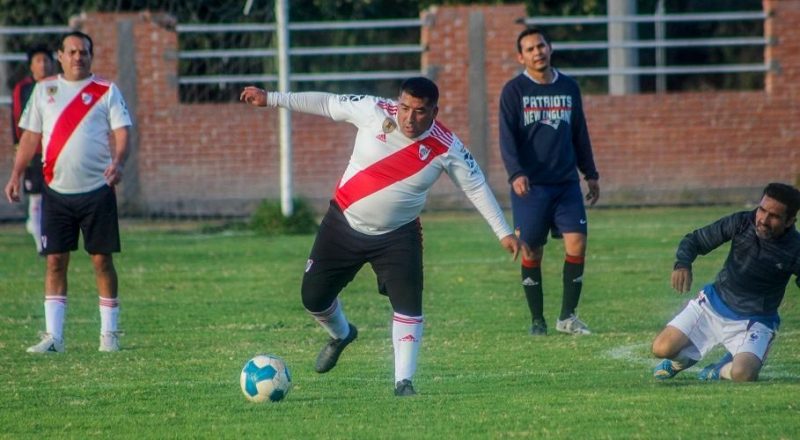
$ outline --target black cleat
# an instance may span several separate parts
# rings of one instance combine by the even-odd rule
[[[335,339],[331,338],[329,342],[322,348],[316,360],[315,371],[319,373],[323,373],[327,372],[336,366],[338,360],[344,348],[357,338],[358,334],[357,328],[351,324],[348,324],[350,329],[348,336],[342,339]]]
[[[417,394],[413,387],[411,380],[407,379],[397,382],[395,388],[394,392],[395,396],[403,397],[408,396],[413,396]]]
[[[530,336],[547,336],[547,326],[545,320],[534,320],[530,328]]]

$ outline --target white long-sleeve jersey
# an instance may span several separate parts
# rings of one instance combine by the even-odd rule
[[[270,92],[267,96],[267,105],[324,116],[337,121],[346,121],[356,126],[358,130],[349,163],[335,190],[334,198],[352,228],[364,234],[377,235],[392,231],[416,219],[423,208],[429,191],[442,172],[446,172],[454,183],[460,187],[488,223],[499,239],[513,233],[504,216],[479,166],[461,141],[441,123],[435,120],[430,128],[416,139],[407,138],[398,128],[396,101],[365,95],[340,95],[317,92],[289,93]]]

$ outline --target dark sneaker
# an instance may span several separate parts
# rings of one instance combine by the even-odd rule
[[[315,370],[319,373],[323,373],[327,372],[336,366],[338,360],[344,348],[357,338],[358,334],[357,328],[351,324],[349,324],[349,332],[348,336],[342,339],[335,339],[331,338],[329,342],[323,347],[318,356],[316,361]]]
[[[547,326],[545,320],[534,320],[530,328],[530,336],[547,336]]]
[[[403,397],[406,396],[412,396],[417,394],[413,387],[411,380],[405,378],[404,380],[397,382],[395,388],[394,392],[395,396]]]

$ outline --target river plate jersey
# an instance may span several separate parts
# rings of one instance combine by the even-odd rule
[[[328,117],[334,120],[349,122],[358,128],[351,157],[344,173],[337,184],[334,197],[351,227],[364,234],[377,235],[389,232],[416,219],[424,206],[429,190],[443,172],[447,173],[454,183],[460,187],[490,225],[497,237],[501,238],[513,233],[494,197],[479,166],[461,141],[439,121],[435,121],[430,128],[416,139],[407,138],[397,126],[397,102],[387,99],[363,95],[339,95],[315,92],[297,93],[272,93],[268,93],[268,104]]]
[[[93,76],[80,81],[68,81],[59,75],[38,81],[18,125],[23,129],[42,134],[43,156],[43,169],[46,184],[52,189],[62,194],[75,194],[88,192],[105,185],[104,170],[113,162],[108,140],[111,130],[131,125],[131,119],[119,89],[112,83]]]

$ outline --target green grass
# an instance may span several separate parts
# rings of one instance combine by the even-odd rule
[[[99,321],[92,266],[82,250],[72,256],[65,355],[35,356],[24,352],[44,327],[42,300],[43,260],[34,255],[32,243],[20,224],[0,226],[0,438],[291,438],[301,439],[450,438],[800,438],[800,318],[797,288],[791,283],[782,307],[783,327],[759,382],[751,384],[705,383],[695,380],[696,367],[664,384],[652,380],[649,342],[689,297],[673,294],[668,283],[675,247],[684,234],[734,209],[718,208],[590,210],[590,238],[581,315],[596,333],[588,337],[572,337],[552,332],[560,304],[561,242],[550,242],[543,261],[546,312],[552,335],[534,339],[527,335],[529,316],[519,281],[519,266],[504,253],[476,213],[423,215],[425,239],[425,334],[415,386],[420,395],[400,400],[392,395],[393,368],[388,300],[377,294],[372,271],[365,268],[341,296],[347,315],[360,329],[360,338],[348,348],[335,370],[322,376],[313,372],[313,361],[327,336],[302,309],[298,288],[313,236],[261,237],[242,232],[203,234],[199,225],[123,223],[123,253],[115,258],[120,277],[122,352],[112,354],[97,353]],[[247,402],[239,390],[238,375],[246,360],[260,351],[282,355],[292,371],[295,386],[284,402],[258,405]],[[721,249],[696,263],[694,288],[713,278],[727,252]]]

